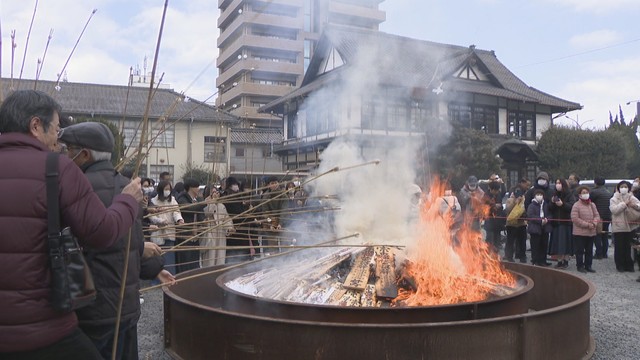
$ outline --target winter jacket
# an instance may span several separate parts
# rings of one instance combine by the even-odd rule
[[[81,327],[115,324],[117,316],[117,309],[120,297],[120,288],[124,265],[129,232],[127,232],[123,238],[112,246],[105,249],[99,249],[91,247],[84,247],[84,253],[91,270],[97,291],[97,296],[94,303],[76,311]],[[141,219],[137,218],[131,230],[131,239],[129,259],[121,317],[121,321],[125,322],[140,317],[139,286],[141,259],[144,247]],[[117,173],[109,161],[97,161],[83,168],[85,174],[99,198],[106,207],[112,203],[114,195],[121,193],[123,188],[129,183],[129,179]]]
[[[573,235],[590,237],[596,235],[596,227],[592,225],[601,221],[595,204],[591,200],[586,201],[580,200],[573,205],[571,212],[571,217],[573,224]]]
[[[640,201],[631,193],[623,195],[618,192],[615,192],[610,200],[610,209],[612,216],[610,231],[613,233],[624,232],[629,232],[637,227],[637,224],[629,224],[627,218],[626,210],[627,208],[626,201],[630,201],[630,205],[637,209],[640,209]]]
[[[484,228],[488,231],[502,231],[506,224],[506,218],[507,214],[504,209],[502,205],[502,195],[499,193],[494,195],[489,192],[485,192],[483,197],[483,201],[488,208],[488,213],[484,223]]]
[[[551,225],[549,221],[544,225],[542,223],[542,219],[545,218],[548,220],[550,215],[546,201],[541,204],[534,200],[527,206],[527,232],[530,234],[536,234],[549,233],[552,229]],[[540,211],[541,205],[543,210],[543,217],[540,216]]]
[[[196,223],[191,227],[185,226],[184,236],[183,239],[179,240],[181,243],[188,238],[190,238],[198,234],[197,227],[200,222],[204,221],[204,215],[203,211],[206,206],[206,202],[195,199],[190,196],[188,192],[184,191],[178,195],[176,200],[180,207],[182,217],[184,220],[185,224]],[[185,245],[195,246],[199,245],[198,239],[194,238],[186,243]],[[186,229],[190,229],[193,231],[186,231]],[[193,205],[186,206],[186,205],[191,204]]]
[[[548,185],[543,187],[535,183],[531,188],[526,191],[525,196],[524,204],[527,209],[532,202],[534,198],[534,193],[538,188],[544,192],[544,202],[549,204],[556,191],[555,188],[552,188]],[[574,201],[570,202],[573,203]]]
[[[611,221],[611,212],[609,208],[611,198],[612,194],[606,187],[602,186],[595,186],[590,192],[590,197],[591,201],[595,204],[599,214],[602,220],[607,221]]]
[[[49,149],[43,144],[28,134],[6,133],[0,135],[0,185],[3,194],[0,204],[0,227],[2,231],[0,246],[0,272],[3,276],[0,281],[0,353],[31,350],[50,345],[71,334],[77,326],[76,313],[59,313],[52,308],[50,302],[50,277],[47,238],[47,213],[45,163]],[[131,195],[116,194],[112,205],[106,209],[79,168],[68,157],[60,156],[58,166],[59,180],[59,211],[61,219],[61,227],[69,226],[82,245],[102,248],[111,246],[128,232],[140,207]]]
[[[150,223],[157,225],[159,229],[151,233],[151,241],[158,245],[164,245],[166,238],[175,242],[176,234],[176,229],[173,225],[177,224],[178,220],[184,220],[178,207],[178,203],[172,195],[170,200],[160,200],[158,196],[151,199],[151,204],[160,208],[160,212],[149,217]],[[171,207],[176,208],[172,211],[170,211]]]
[[[556,191],[554,195],[549,202],[548,205],[551,219],[550,219],[552,227],[556,227],[560,225],[571,225],[571,214],[572,208],[575,202],[574,198],[571,192],[560,192]],[[562,205],[559,206],[553,201],[555,197],[559,198],[562,202]]]

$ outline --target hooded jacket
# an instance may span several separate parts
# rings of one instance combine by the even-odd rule
[[[0,227],[2,231],[0,246],[0,273],[5,274],[0,280],[0,353],[32,350],[50,345],[71,334],[77,327],[76,313],[59,313],[52,308],[50,302],[50,276],[47,237],[47,212],[45,166],[48,148],[38,140],[27,134],[5,133],[0,136],[0,185],[3,200],[0,204]],[[70,226],[74,235],[78,237],[81,245],[102,248],[111,246],[128,231],[137,215],[139,207],[133,196],[119,194],[114,197],[112,206],[106,209],[79,168],[65,156],[60,156],[58,165],[59,197],[59,210],[62,227]]]

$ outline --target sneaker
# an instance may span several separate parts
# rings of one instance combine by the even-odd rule
[[[595,273],[596,271],[594,269],[590,268],[585,268],[585,271],[591,273]]]
[[[586,269],[582,267],[578,267],[577,270],[578,272],[583,273],[587,273],[587,270]]]
[[[140,305],[141,305],[143,304],[145,300],[144,299],[143,295],[141,293],[139,297]]]

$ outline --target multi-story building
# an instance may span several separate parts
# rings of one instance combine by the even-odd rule
[[[502,165],[511,186],[521,177],[535,178],[538,157],[532,148],[542,133],[552,125],[555,117],[581,108],[580,104],[553,96],[527,85],[499,61],[494,51],[419,40],[369,30],[330,26],[323,33],[300,88],[265,106],[259,110],[283,115],[284,144],[274,150],[281,156],[285,170],[303,170],[318,166],[320,159],[319,155],[337,138],[355,139],[360,145],[362,154],[372,153],[374,149],[398,146],[411,141],[420,141],[432,144],[442,140],[448,133],[462,127],[483,131],[494,139],[497,155],[502,158]]]
[[[303,76],[309,64],[322,30],[326,24],[337,24],[375,30],[385,19],[385,12],[378,9],[381,0],[218,0],[220,15],[218,22],[220,33],[217,43],[219,50],[217,65],[219,74],[216,83],[218,90],[216,105],[226,111],[239,117],[242,121],[242,127],[267,128],[282,128],[282,118],[269,113],[257,113],[258,108],[290,92],[301,85]]]
[[[238,118],[221,111],[213,106],[184,96],[170,89],[161,88],[156,90],[151,102],[148,114],[147,143],[143,151],[145,156],[138,175],[158,180],[160,172],[167,171],[173,174],[174,181],[182,181],[184,172],[187,167],[203,168],[211,171],[220,177],[228,176],[230,167],[230,128],[238,125]],[[139,146],[149,89],[144,87],[62,82],[58,84],[52,81],[13,80],[13,89],[36,89],[49,94],[62,105],[63,117],[110,122],[124,134],[124,148],[125,156],[131,154]],[[11,80],[3,78],[2,87],[4,97],[10,94]]]

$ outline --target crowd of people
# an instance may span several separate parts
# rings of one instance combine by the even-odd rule
[[[575,259],[576,270],[583,273],[594,273],[593,260],[609,258],[609,237],[614,245],[614,261],[618,272],[634,272],[634,261],[632,252],[640,225],[640,178],[636,178],[633,183],[625,180],[618,182],[613,193],[606,188],[604,177],[595,177],[593,187],[582,186],[577,174],[571,174],[566,178],[559,177],[552,179],[546,172],[540,171],[533,183],[523,177],[514,188],[508,189],[497,174],[490,175],[488,182],[480,184],[476,176],[470,176],[457,195],[457,202],[472,228],[479,231],[483,227],[486,241],[496,252],[500,252],[504,243],[503,260],[513,262],[517,260],[527,264],[527,239],[530,246],[532,264],[538,266],[550,266],[554,260],[558,269],[568,269],[571,260]],[[506,233],[506,238],[503,242],[502,233]],[[640,256],[635,256],[640,264]]]
[[[0,226],[4,231],[0,249],[0,273],[5,274],[0,284],[0,359],[137,359],[137,323],[140,316],[140,280],[152,280],[158,283],[173,284],[176,274],[201,267],[238,263],[279,251],[285,246],[294,244],[293,228],[303,213],[322,209],[321,200],[308,197],[298,179],[265,178],[260,189],[245,189],[245,182],[229,176],[215,185],[188,179],[174,184],[171,173],[162,173],[158,182],[120,174],[110,162],[116,142],[108,126],[95,122],[84,122],[63,127],[60,120],[61,107],[47,94],[32,90],[20,90],[9,95],[0,107],[0,183],[3,189],[23,189],[28,186],[28,191],[5,191],[0,208]],[[506,231],[503,260],[527,263],[527,238],[531,249],[531,264],[550,267],[549,259],[557,261],[556,268],[565,269],[574,258],[578,272],[594,272],[593,259],[608,258],[609,236],[614,241],[614,259],[618,272],[634,272],[634,263],[631,251],[640,219],[640,180],[618,182],[614,193],[609,192],[602,177],[597,177],[593,188],[580,185],[577,175],[552,179],[546,172],[540,172],[532,184],[524,178],[512,189],[508,189],[496,173],[484,185],[471,175],[456,195],[449,188],[442,197],[440,213],[461,215],[474,230],[484,229],[487,243],[497,252],[503,247],[502,233]],[[58,177],[60,222],[63,227],[70,227],[82,246],[97,289],[96,302],[75,311],[63,312],[54,310],[50,302],[50,284],[45,160],[51,152],[59,154]],[[317,222],[325,228],[330,221],[324,217]],[[456,218],[451,226],[459,226],[463,221]],[[317,216],[326,216],[326,211],[317,211]]]

